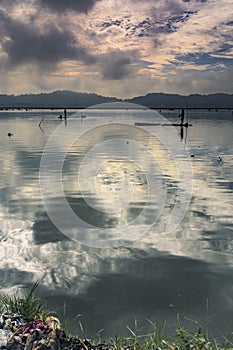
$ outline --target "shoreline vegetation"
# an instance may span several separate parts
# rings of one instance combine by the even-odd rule
[[[152,331],[144,335],[137,331],[138,326],[135,320],[134,329],[126,326],[130,336],[124,337],[117,337],[102,338],[100,333],[104,330],[99,331],[93,339],[86,339],[78,334],[70,333],[68,329],[70,325],[65,323],[64,329],[56,313],[46,309],[46,299],[37,297],[36,292],[39,284],[38,280],[25,297],[21,297],[16,294],[12,296],[7,295],[7,294],[0,296],[0,350],[90,350],[157,350],[164,349],[177,350],[181,349],[188,350],[233,350],[233,330],[229,339],[224,337],[220,340],[209,336],[207,328],[204,328],[196,321],[191,320],[195,329],[191,331],[183,326],[178,315],[176,329],[169,334],[165,331],[166,323],[159,325],[155,324],[148,320]],[[85,332],[80,321],[77,333],[85,334]]]

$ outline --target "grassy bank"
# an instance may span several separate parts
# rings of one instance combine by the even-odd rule
[[[191,331],[183,326],[178,317],[176,330],[169,333],[170,332],[165,331],[167,327],[165,323],[159,326],[148,320],[152,331],[147,334],[142,334],[137,331],[137,324],[136,320],[134,330],[127,326],[129,337],[119,337],[103,339],[98,334],[96,338],[89,341],[93,344],[98,344],[103,343],[107,345],[104,349],[108,348],[110,350],[155,350],[166,349],[177,350],[181,349],[188,350],[194,349],[198,350],[207,349],[225,350],[223,349],[233,350],[233,329],[232,332],[232,338],[223,338],[220,340],[213,337],[209,337],[207,329],[203,329],[201,325],[197,322],[192,321],[195,329]],[[1,314],[16,314],[21,315],[24,320],[28,322],[35,321],[40,321],[45,322],[48,316],[54,315],[54,313],[46,309],[45,299],[36,297],[35,293],[38,286],[38,281],[25,297],[3,295],[0,299],[0,310]],[[69,338],[77,338],[82,336],[83,330],[80,322],[78,334],[69,334],[69,332],[64,325],[64,330]],[[101,346],[97,349],[102,349]]]

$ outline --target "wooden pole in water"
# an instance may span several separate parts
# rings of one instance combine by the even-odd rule
[[[184,124],[184,120],[185,112],[184,114],[184,109],[183,107],[180,115],[180,122],[182,126]]]
[[[188,103],[186,100],[186,121],[188,125]]]

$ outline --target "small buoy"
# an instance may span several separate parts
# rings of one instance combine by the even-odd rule
[[[191,157],[194,158],[195,157],[194,154],[191,154]]]
[[[13,133],[10,132],[6,135],[9,137],[13,136]]]

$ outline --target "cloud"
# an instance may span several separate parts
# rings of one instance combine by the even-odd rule
[[[202,0],[126,0],[122,2],[112,0],[0,0],[0,55],[1,91],[11,93],[57,89],[69,89],[115,95],[123,97],[155,91],[190,93],[198,90],[207,92],[207,82],[212,92],[213,82],[226,92],[225,86],[216,78],[229,71],[232,61],[232,18],[229,0],[216,1]],[[202,80],[201,74],[208,75],[208,79]],[[230,80],[226,85],[230,92]]]
[[[225,53],[230,52],[230,51],[233,47],[233,45],[232,44],[224,43],[223,44],[222,43],[217,51],[216,49],[216,53]]]
[[[159,37],[155,37],[153,40],[153,46],[156,48],[160,47],[163,43],[163,42]]]
[[[179,0],[175,0],[165,1],[161,0],[153,3],[153,4],[150,11],[152,16],[155,18],[159,19],[162,18],[169,16],[173,16],[174,14],[178,14],[183,12],[184,11],[186,7],[184,3],[183,5]]]
[[[197,52],[199,53],[190,53],[182,55],[177,55],[176,57],[178,61],[178,65],[180,65],[184,62],[192,63],[199,66],[200,65],[209,65],[214,66],[219,64],[223,64],[227,66],[232,65],[233,61],[233,58],[222,57],[216,56],[212,53],[201,53]],[[220,48],[219,52],[223,52],[227,48],[222,48],[222,51]],[[172,63],[176,64],[175,62]]]
[[[102,71],[102,75],[104,79],[113,80],[118,80],[127,78],[131,76],[135,70],[133,66],[134,61],[132,52],[125,52],[118,50],[120,51],[113,51],[104,55],[100,58],[101,62]]]
[[[160,1],[150,9],[149,14],[143,18],[143,16],[138,22],[131,18],[130,17],[113,19],[108,16],[108,20],[101,23],[97,25],[100,31],[110,31],[111,35],[111,27],[118,28],[125,31],[125,37],[152,37],[156,34],[160,33],[163,34],[167,34],[172,33],[176,31],[196,13],[196,10],[187,10],[185,6],[181,7],[179,3],[175,1],[171,1],[163,5]]]
[[[197,2],[207,2],[209,0],[194,0]],[[183,2],[191,2],[191,0],[183,0]]]
[[[0,0],[0,5],[4,5],[5,6],[10,7],[14,5],[19,3],[19,0]]]
[[[95,3],[99,1],[100,0],[38,0],[38,3],[42,6],[51,9],[51,10],[59,13],[63,13],[69,11],[73,11],[83,13],[87,13],[94,7]]]
[[[177,67],[175,74],[172,75],[168,72],[165,78],[156,81],[161,91],[165,91],[169,85],[169,93],[175,93],[182,94],[186,95],[194,93],[200,93],[205,94],[222,92],[227,93],[231,93],[232,89],[232,82],[233,70],[232,65],[227,67],[221,71],[207,70],[193,70]]]
[[[226,25],[229,26],[233,26],[233,21],[230,21],[226,22]]]
[[[102,31],[113,26],[114,26],[118,27],[122,25],[123,20],[121,19],[114,20],[110,19],[107,20],[109,21],[104,21],[104,22],[99,24],[99,25],[96,26],[99,27],[99,30]]]
[[[21,64],[34,62],[51,65],[66,60],[74,60],[81,61],[87,64],[91,64],[94,63],[95,59],[84,46],[79,45],[73,33],[67,29],[58,28],[53,24],[48,24],[42,28],[34,27],[32,23],[28,24],[12,19],[0,12],[1,32],[2,50],[6,53],[11,64],[15,66]]]

